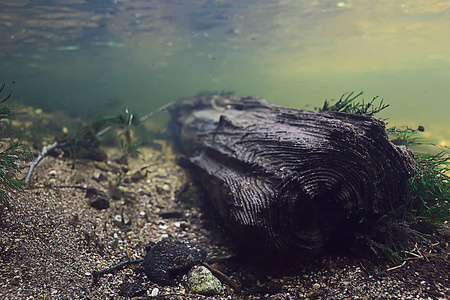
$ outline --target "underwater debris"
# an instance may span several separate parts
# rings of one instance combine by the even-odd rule
[[[179,126],[178,142],[188,162],[189,169],[205,190],[219,213],[244,247],[261,252],[302,252],[307,256],[320,250],[337,227],[344,222],[356,222],[363,217],[370,219],[406,202],[408,179],[416,173],[416,165],[412,153],[406,147],[393,145],[388,138],[384,123],[369,116],[388,106],[381,104],[375,108],[370,105],[355,106],[350,101],[355,98],[351,94],[339,102],[335,109],[325,105],[321,112],[295,110],[268,104],[264,99],[252,97],[245,98],[213,96],[180,103],[170,109],[173,119]],[[358,113],[341,113],[336,111],[349,111]]]

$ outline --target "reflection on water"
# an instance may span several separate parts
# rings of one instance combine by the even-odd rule
[[[147,112],[177,98],[194,95],[201,91],[233,91],[240,95],[258,95],[280,105],[302,108],[309,104],[320,105],[324,99],[338,98],[343,92],[364,90],[368,99],[378,94],[392,105],[387,112],[392,124],[425,125],[425,136],[433,137],[436,141],[450,145],[450,123],[448,119],[450,86],[450,41],[448,37],[450,29],[450,5],[448,1],[439,0],[377,1],[361,0],[355,1],[239,0],[135,0],[99,1],[88,0],[44,1],[18,0],[2,0],[0,4],[0,53],[1,81],[7,83],[17,100],[48,110],[63,110],[73,115],[87,117],[100,113],[116,112],[126,105],[136,111]]]

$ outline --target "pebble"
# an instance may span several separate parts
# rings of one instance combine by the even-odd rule
[[[110,207],[110,203],[109,202],[106,198],[100,197],[94,197],[96,198],[91,198],[87,201],[90,206],[99,210],[106,209]]]
[[[215,295],[223,293],[224,289],[222,284],[210,271],[210,270],[203,266],[196,266],[191,269],[188,274],[188,282],[190,287],[193,292],[204,295]]]
[[[95,161],[93,163],[96,168],[101,170],[104,171],[109,171],[110,167],[105,162],[101,162]]]
[[[155,297],[158,296],[159,292],[159,289],[156,287],[152,289],[151,293],[151,297]]]

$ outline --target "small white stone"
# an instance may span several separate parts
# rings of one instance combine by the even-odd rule
[[[86,272],[85,274],[86,276],[90,276],[93,275],[89,272]]]
[[[101,175],[102,174],[100,170],[96,169],[95,171],[94,169],[93,176],[95,179],[99,179]]]
[[[151,292],[151,296],[154,297],[158,296],[159,292],[159,290],[156,286],[155,288],[153,288]]]

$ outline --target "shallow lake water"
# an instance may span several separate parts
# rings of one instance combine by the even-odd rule
[[[311,109],[322,104],[325,99],[338,99],[343,93],[364,91],[366,101],[377,95],[391,105],[381,116],[388,117],[391,125],[425,126],[422,136],[440,144],[450,146],[450,38],[450,2],[437,0],[379,1],[361,0],[357,1],[239,0],[147,0],[124,0],[108,1],[76,0],[56,1],[2,0],[0,4],[0,82],[7,83],[6,92],[12,92],[16,101],[51,111],[62,110],[73,116],[91,118],[99,114],[114,114],[127,108],[142,115],[168,102],[200,93],[231,92],[241,96],[251,95],[264,97],[270,102],[289,107]]]

